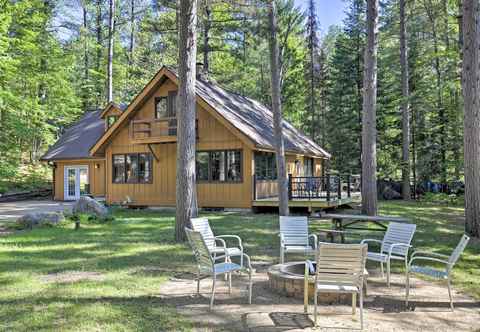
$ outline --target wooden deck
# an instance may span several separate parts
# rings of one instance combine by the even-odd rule
[[[322,198],[312,199],[304,199],[296,198],[289,201],[289,207],[303,208],[307,208],[310,212],[315,210],[339,207],[343,205],[347,205],[353,203],[359,202],[361,199],[360,194],[354,194],[352,193],[351,197],[342,197],[341,199],[333,198],[328,201]],[[278,207],[278,197],[267,198],[257,199],[251,202],[254,207]]]

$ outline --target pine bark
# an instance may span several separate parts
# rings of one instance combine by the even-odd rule
[[[410,114],[409,91],[409,79],[408,58],[407,35],[405,7],[405,0],[399,0],[400,12],[400,56],[401,72],[402,94],[402,111],[401,109],[402,117],[402,195],[404,200],[409,200],[411,195],[410,186]]]
[[[463,85],[464,105],[464,151],[465,193],[465,232],[475,237],[480,237],[480,103],[480,50],[480,28],[479,23],[480,17],[478,0],[463,0],[463,77],[462,81]]]
[[[115,0],[109,0],[109,29],[108,48],[107,71],[107,101],[112,103],[113,99],[113,51],[114,43],[115,21]]]
[[[286,171],[285,152],[284,147],[282,110],[281,105],[280,66],[279,49],[277,35],[277,13],[275,0],[270,0],[268,8],[269,28],[270,36],[269,40],[270,52],[270,59],[271,79],[272,107],[274,127],[275,143],[276,157],[279,204],[279,213],[281,216],[285,216],[289,214],[288,202],[288,183]]]
[[[203,58],[203,70],[204,74],[208,74],[209,70],[209,62],[210,44],[210,40],[211,18],[211,7],[210,0],[205,0],[205,12],[204,33]]]
[[[363,91],[362,134],[362,212],[368,215],[377,215],[377,183],[376,170],[377,166],[376,157],[376,104],[377,82],[377,60],[378,38],[378,0],[367,0],[367,44],[365,50]]]
[[[197,12],[197,1],[184,0],[180,0],[179,17],[179,87],[177,103],[177,121],[178,125],[177,134],[177,159],[176,182],[176,218],[175,241],[185,241],[185,236],[184,227],[190,226],[190,218],[197,216],[198,211],[196,189],[195,168],[196,135],[195,131],[196,107],[196,94],[195,90],[196,78],[196,61],[197,45],[196,34]]]

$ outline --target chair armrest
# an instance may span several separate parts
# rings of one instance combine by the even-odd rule
[[[421,251],[415,251],[412,253],[412,257],[419,255],[424,256],[428,256],[447,259],[451,258],[447,255],[437,253]]]
[[[228,238],[232,238],[237,240],[238,242],[239,247],[243,250],[242,241],[240,237],[235,235],[218,235],[220,236],[216,236],[216,238],[221,239]]]
[[[285,245],[284,236],[281,232],[280,234],[279,232],[280,242],[281,247],[284,247]]]
[[[223,247],[225,251],[227,249],[226,244],[226,243],[223,239],[216,237],[214,238],[215,242],[215,246],[217,247],[217,242],[221,243],[222,244],[218,247]]]
[[[382,244],[383,242],[383,241],[376,239],[364,239],[359,243],[362,244],[370,242],[374,242]]]
[[[412,264],[412,262],[416,260],[420,260],[436,262],[442,263],[448,265],[450,265],[448,261],[441,259],[432,257],[422,256],[415,256],[411,258],[409,264],[409,269]]]
[[[242,260],[241,265],[243,269],[244,265],[244,262],[246,259],[247,267],[245,267],[251,271],[253,271],[251,264],[251,262],[250,258],[247,254],[243,253],[242,256]]]
[[[407,251],[405,256],[408,256],[408,249],[412,247],[411,245],[404,243],[393,243],[392,245],[391,243],[388,253],[388,255],[391,256],[393,248],[398,247],[407,247]]]
[[[317,245],[318,241],[317,235],[313,234],[311,234],[307,237],[311,238],[310,237],[314,239],[314,243],[313,248],[316,249],[317,249]]]

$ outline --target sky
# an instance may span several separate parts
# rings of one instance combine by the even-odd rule
[[[337,25],[341,25],[342,21],[345,16],[344,12],[346,7],[346,3],[342,0],[314,0],[316,5],[316,9],[322,35],[328,31],[329,26],[337,24]],[[303,9],[307,9],[308,4],[308,0],[295,0],[296,5]]]

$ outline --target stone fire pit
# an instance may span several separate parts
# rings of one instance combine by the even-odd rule
[[[303,298],[304,296],[304,285],[305,261],[297,261],[295,262],[290,262],[271,266],[268,271],[269,285],[272,290],[288,297]],[[343,303],[347,304],[351,303],[352,294],[336,293],[325,293],[321,292],[318,296],[319,303],[323,303],[336,304]],[[312,280],[309,283],[309,298],[313,298],[314,290],[314,286]]]

